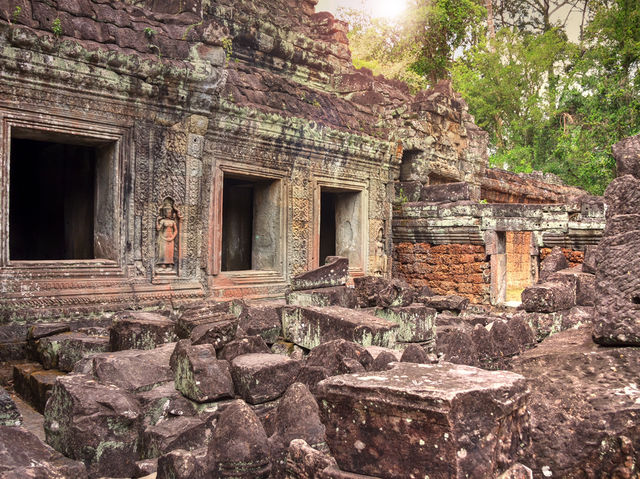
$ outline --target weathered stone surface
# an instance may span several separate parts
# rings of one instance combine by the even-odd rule
[[[0,426],[19,426],[22,422],[22,417],[14,401],[6,390],[0,386]]]
[[[354,308],[358,305],[355,289],[344,286],[339,286],[335,287],[329,287],[309,290],[291,291],[287,293],[287,304],[298,306],[314,306],[318,307],[331,306],[339,306],[347,308]]]
[[[421,181],[398,181],[394,183],[395,189],[395,202],[397,203],[416,202],[420,201],[421,193],[423,186]]]
[[[306,386],[300,383],[294,383],[287,390],[280,401],[275,415],[274,432],[269,439],[274,475],[278,476],[283,473],[286,468],[286,457],[291,440],[301,439],[316,449],[327,450],[325,434],[325,428],[320,419],[317,402]]]
[[[170,357],[175,347],[175,343],[170,343],[152,350],[132,350],[109,353],[98,353],[76,364],[74,371],[91,375],[102,383],[115,385],[128,391],[137,392],[143,392],[173,380],[173,374],[169,366]]]
[[[45,370],[39,363],[23,363],[14,365],[13,372],[13,384],[15,392],[35,409],[43,415],[45,406],[57,378],[65,374],[56,370]]]
[[[583,273],[586,273],[595,275],[596,273],[597,246],[589,245],[585,247],[584,260],[582,265],[582,269]]]
[[[30,340],[35,341],[43,337],[55,335],[70,331],[70,325],[67,323],[38,323],[34,325],[29,327],[27,334],[27,339]]]
[[[383,351],[377,355],[370,367],[369,371],[382,371],[388,369],[390,363],[399,361],[400,360],[396,355],[389,351]]]
[[[393,279],[382,288],[378,290],[375,296],[376,305],[383,308],[400,307],[405,307],[411,305],[415,299],[416,295],[416,291],[405,281],[398,279]]]
[[[597,250],[596,292],[594,322],[594,341],[604,345],[640,345],[640,270],[640,223],[625,219],[632,214],[637,214],[640,209],[640,179],[627,175],[614,179],[605,192],[605,201],[609,208],[607,212],[607,227]],[[621,218],[620,228],[611,228],[611,224]]]
[[[175,326],[175,322],[160,314],[151,312],[128,311],[117,315],[110,329],[110,343],[113,351],[118,351],[130,349],[153,349],[163,344],[176,341]]]
[[[157,473],[158,465],[158,458],[148,459],[141,460],[136,462],[136,467],[134,471],[133,478],[141,478]]]
[[[429,362],[428,358],[427,353],[422,347],[416,344],[409,344],[404,350],[402,356],[400,360],[402,362],[425,364]]]
[[[420,201],[435,203],[466,201],[471,199],[471,192],[468,183],[462,182],[459,182],[453,183],[426,186],[421,189]]]
[[[176,352],[175,388],[188,398],[198,402],[207,402],[224,398],[233,397],[234,387],[230,372],[228,361],[217,360],[215,350],[211,344],[187,346]]]
[[[377,308],[374,315],[393,322],[399,325],[397,332],[397,341],[402,342],[430,342],[435,341],[435,319],[438,311],[420,304],[414,304],[409,306],[388,308]]]
[[[561,248],[556,246],[552,250],[551,252],[540,264],[539,282],[544,282],[548,281],[550,276],[555,272],[569,268],[569,264]]]
[[[309,446],[303,439],[295,439],[291,441],[288,451],[286,469],[287,478],[296,479],[312,479],[321,478],[322,471],[331,466],[336,466],[335,460],[329,455],[319,451]]]
[[[140,437],[138,448],[138,453],[140,458],[145,459],[156,458],[173,450],[179,449],[190,451],[200,448],[203,444],[207,444],[212,435],[213,427],[212,422],[200,417],[180,417],[178,416],[162,421],[156,425],[151,425],[145,428]]]
[[[613,154],[616,160],[616,170],[618,176],[631,175],[639,179],[640,179],[640,135],[636,135],[624,139],[613,145]]]
[[[207,446],[193,451],[189,451],[177,449],[169,452],[158,459],[157,479],[205,479],[210,472]]]
[[[388,286],[389,281],[384,278],[376,276],[365,276],[354,278],[354,290],[357,297],[357,305],[362,308],[373,307],[377,305],[377,301],[376,300],[378,292]]]
[[[422,296],[422,302],[427,306],[435,309],[439,312],[444,311],[460,312],[467,308],[470,299],[455,295],[446,296],[436,295],[431,296]]]
[[[438,354],[445,361],[457,364],[475,366],[479,365],[478,351],[470,333],[454,327],[439,329],[437,335],[436,350]]]
[[[592,324],[581,327],[552,335],[535,348],[523,354],[512,362],[512,370],[525,376],[531,383],[532,394],[529,407],[531,414],[531,445],[518,461],[532,469],[535,477],[633,477],[639,473],[636,458],[640,449],[640,438],[637,418],[640,413],[640,392],[637,387],[637,372],[640,365],[640,348],[601,348],[592,342]]]
[[[84,465],[80,462],[69,459],[45,444],[32,433],[21,427],[15,427],[0,425],[0,477],[8,479],[64,479],[68,478],[81,479],[87,478],[87,471]]]
[[[582,265],[576,267],[563,270],[554,273],[549,276],[549,282],[559,282],[566,283],[570,288],[575,290],[576,302],[576,306],[594,306],[595,296],[595,275],[582,272]]]
[[[529,392],[524,377],[508,372],[493,372],[447,363],[428,365],[397,363],[393,369],[368,376],[355,374],[331,378],[320,383],[318,398],[331,452],[342,470],[379,477],[493,477],[507,468],[520,451],[521,445],[526,442],[528,433],[527,401]]]
[[[235,338],[238,327],[239,320],[233,314],[217,317],[216,321],[209,322],[195,326],[190,335],[190,339],[193,345],[210,344],[217,350],[221,350],[224,346]]]
[[[360,311],[335,306],[323,308],[287,306],[283,308],[283,331],[286,338],[303,347],[311,349],[325,342],[337,339],[343,339],[359,343],[364,346],[375,345],[386,347],[391,347],[395,344],[398,325],[391,322]]]
[[[138,440],[138,429],[142,415],[139,404],[133,396],[117,386],[100,384],[88,376],[81,374],[72,374],[58,379],[45,409],[45,431],[47,443],[66,456],[84,462],[87,467],[90,477],[131,477],[137,460],[136,447]]]
[[[281,309],[284,303],[277,301],[260,304],[253,304],[247,305],[245,312],[240,317],[239,327],[249,336],[259,335],[269,344],[275,343],[282,334],[281,317]]]
[[[89,354],[96,353],[105,352],[110,350],[109,339],[103,336],[91,336],[77,332],[68,332],[44,337],[39,340],[37,344],[37,353],[40,361],[46,369],[59,369],[63,371],[72,371],[75,364]]]
[[[506,471],[501,474],[497,479],[533,479],[533,474],[531,469],[519,463],[517,463],[512,466]]]
[[[236,357],[244,354],[259,353],[270,353],[271,350],[261,336],[248,336],[240,339],[237,339],[226,344],[219,354],[218,357],[223,360],[230,361]]]
[[[246,306],[243,302],[237,301],[230,302],[210,303],[196,305],[184,310],[179,316],[176,322],[176,333],[180,339],[184,339],[189,338],[193,330],[198,326],[206,324],[219,322],[224,324],[228,321],[239,322],[239,317],[246,310]]]
[[[367,370],[373,362],[373,358],[369,352],[365,348],[358,344],[341,339],[326,342],[314,348],[310,353],[306,360],[305,367],[320,367],[326,370],[330,376],[345,373],[344,368],[344,364],[345,360],[356,360]]]
[[[304,384],[315,395],[317,391],[317,384],[331,376],[329,370],[320,366],[314,366],[302,365],[300,370],[296,378],[295,382]]]
[[[213,477],[223,478],[256,479],[267,479],[271,472],[270,454],[268,440],[263,427],[256,415],[248,405],[242,401],[238,400],[233,402],[221,412],[211,440],[208,446],[208,460],[213,472]]]
[[[325,264],[313,270],[297,275],[291,279],[291,288],[293,291],[304,290],[309,290],[326,287],[332,287],[345,285],[349,277],[349,260],[344,257],[333,256],[335,257],[327,257]]]
[[[296,378],[301,366],[299,362],[281,355],[256,353],[243,355],[237,357],[231,361],[231,373],[237,394],[250,404],[257,404],[267,402],[280,397]]]
[[[563,282],[549,282],[535,285],[529,287],[524,290],[521,295],[522,303],[523,308],[528,312],[534,312],[551,313],[569,309],[576,305],[576,296],[575,289],[569,283]]]

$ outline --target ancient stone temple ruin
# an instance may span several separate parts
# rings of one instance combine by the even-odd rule
[[[462,98],[445,82],[413,95],[406,85],[353,68],[344,23],[315,9],[316,0],[124,0],[0,0],[0,385],[0,476],[5,477],[309,478],[636,477],[639,442],[637,370],[640,365],[637,280],[638,136],[615,146],[619,176],[602,199],[565,185],[552,175],[519,175],[487,167],[487,134],[476,126]]]

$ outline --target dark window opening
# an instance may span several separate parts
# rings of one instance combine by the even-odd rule
[[[320,265],[324,264],[327,257],[336,255],[336,193],[321,192],[320,221],[320,236],[319,241],[320,245],[319,258]]]
[[[94,258],[94,233],[96,186],[97,148],[93,146],[78,145],[18,138],[12,138],[10,162],[10,205],[9,210],[10,260],[61,260]]]
[[[230,178],[225,178],[223,189],[222,261],[221,265],[222,271],[251,270],[251,261],[253,226],[253,201],[254,183],[249,181]]]
[[[235,176],[225,177],[223,183],[223,203],[221,271],[240,271],[249,270],[276,271],[281,268],[280,247],[280,222],[281,214],[280,181],[260,178]]]

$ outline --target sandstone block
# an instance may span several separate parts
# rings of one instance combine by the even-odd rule
[[[576,295],[575,290],[571,285],[565,282],[550,282],[534,285],[529,287],[524,290],[521,295],[523,309],[529,312],[537,312],[550,313],[569,309],[575,306],[575,299]]]
[[[425,306],[436,309],[438,312],[447,311],[460,312],[467,308],[470,299],[455,295],[446,296],[436,295],[431,296],[422,296],[421,300]]]
[[[100,384],[88,376],[81,374],[72,374],[58,379],[45,409],[45,421],[44,425],[47,443],[66,456],[84,462],[91,478],[106,476],[117,477],[131,477],[137,459],[136,446],[138,439],[138,429],[142,414],[138,403],[132,395],[117,386]]]
[[[230,302],[208,303],[194,305],[181,312],[176,322],[176,333],[179,338],[184,339],[189,338],[195,327],[205,324],[210,323],[232,321],[239,321],[238,317],[245,313],[246,306],[243,302],[234,300]]]
[[[212,423],[205,418],[195,417],[172,417],[157,424],[146,427],[140,436],[140,440],[138,448],[139,456],[144,459],[156,458],[173,450],[179,449],[188,451],[192,451],[201,447],[208,442],[212,434],[213,428]]]
[[[233,402],[221,412],[211,440],[208,446],[208,459],[214,477],[221,478],[254,479],[267,479],[271,473],[270,453],[268,444],[268,440],[263,427],[256,415],[248,405],[242,401],[238,400]]]
[[[24,400],[32,406],[43,415],[46,403],[55,384],[56,379],[64,374],[56,370],[45,370],[39,363],[23,363],[14,365],[13,372],[13,383],[15,392]]]
[[[216,320],[195,326],[191,332],[190,339],[193,345],[210,344],[217,350],[221,350],[224,346],[235,338],[238,327],[239,320],[233,315],[224,315],[216,318]]]
[[[34,325],[29,327],[27,334],[27,339],[31,341],[35,341],[44,337],[49,336],[55,335],[71,331],[70,330],[70,325],[67,323],[38,323]]]
[[[357,310],[333,306],[324,308],[287,306],[283,310],[283,331],[286,338],[303,347],[311,349],[322,343],[337,339],[342,339],[358,343],[364,346],[375,345],[386,347],[391,347],[395,344],[398,325],[391,322]]]
[[[158,313],[133,311],[118,314],[113,323],[110,329],[110,343],[113,351],[118,351],[130,349],[153,349],[163,344],[172,342],[176,340],[175,329],[175,322]]]
[[[416,292],[409,284],[402,280],[396,279],[392,279],[382,288],[378,290],[375,296],[375,301],[376,305],[383,308],[398,307],[405,307],[412,304],[416,297]]]
[[[354,278],[354,289],[357,299],[357,305],[362,308],[373,307],[377,305],[376,300],[378,292],[383,289],[389,284],[389,280],[376,276],[364,276]]]
[[[91,336],[78,332],[69,332],[43,337],[38,340],[37,347],[38,358],[46,369],[57,369],[68,372],[73,370],[76,363],[85,357],[93,353],[105,352],[110,350],[109,339],[104,336]]]
[[[207,448],[203,447],[194,451],[189,451],[177,449],[169,452],[158,458],[157,479],[205,479],[210,472],[209,461],[207,453]]]
[[[458,182],[457,183],[453,183],[438,185],[432,185],[423,187],[421,191],[420,200],[421,201],[436,203],[466,201],[471,199],[471,191],[467,182]]]
[[[234,396],[234,385],[230,374],[229,363],[223,360],[217,360],[215,350],[211,344],[187,346],[177,353],[176,361],[175,380],[176,389],[188,398],[201,403]]]
[[[291,288],[293,291],[314,289],[326,287],[342,286],[348,281],[349,275],[349,262],[347,258],[334,256],[326,258],[326,264],[315,269],[296,276],[291,280]]]
[[[238,356],[231,363],[231,373],[237,394],[250,404],[258,404],[270,401],[280,397],[295,380],[300,369],[300,363],[281,355],[256,353]]]
[[[367,376],[358,374],[334,377],[320,383],[318,395],[322,419],[327,428],[327,442],[341,470],[377,477],[428,477],[435,478],[464,477],[494,477],[509,466],[528,432],[526,409],[529,392],[524,378],[517,374],[501,371],[492,372],[466,366],[443,363],[432,365],[399,363],[392,369]]]
[[[35,435],[23,428],[0,425],[0,477],[8,479],[25,479],[29,478],[40,479],[64,479],[68,478],[81,479],[87,479],[87,470],[83,463],[67,458],[38,439]]]
[[[343,339],[339,339],[323,343],[313,349],[307,357],[305,365],[308,367],[320,367],[326,370],[329,376],[345,373],[344,366],[345,360],[354,360],[360,363],[365,369],[369,369],[373,362],[373,358],[367,349],[358,344]]]
[[[337,286],[310,290],[294,291],[287,292],[287,304],[299,306],[313,306],[317,307],[334,306],[339,306],[349,308],[355,308],[357,304],[355,289],[344,286]]]
[[[320,419],[317,402],[306,386],[300,383],[294,383],[287,389],[278,406],[275,415],[274,433],[269,439],[274,474],[277,478],[280,473],[284,473],[286,466],[286,458],[290,442],[300,438],[316,449],[327,450],[325,432],[325,428]]]
[[[421,304],[415,304],[403,307],[379,308],[375,309],[375,315],[399,325],[397,332],[397,341],[404,342],[430,342],[435,341],[435,319],[438,313],[435,309],[427,307]]]
[[[0,426],[19,426],[22,422],[22,417],[15,403],[9,394],[4,388],[0,387]]]
[[[74,371],[91,375],[102,383],[115,385],[131,392],[143,392],[173,380],[173,375],[169,365],[170,356],[175,346],[174,342],[151,350],[132,350],[109,353],[98,353],[76,364]]]
[[[550,276],[555,272],[569,268],[569,264],[561,248],[556,246],[552,250],[550,254],[540,263],[539,281],[542,282],[548,281]]]
[[[266,343],[271,344],[275,343],[282,334],[281,317],[281,309],[283,305],[281,302],[272,302],[263,304],[248,305],[245,312],[240,318],[239,327],[243,329],[248,336],[260,335]]]
[[[323,471],[329,467],[336,465],[335,460],[329,455],[313,448],[307,444],[304,440],[298,439],[294,439],[290,444],[288,451],[286,469],[287,478],[296,479],[313,479],[320,478]]]
[[[240,339],[237,339],[225,345],[219,355],[219,358],[227,361],[231,361],[236,357],[244,354],[259,353],[270,353],[271,350],[261,336],[248,336]]]

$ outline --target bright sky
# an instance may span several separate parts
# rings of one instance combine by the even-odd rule
[[[319,0],[315,12],[328,11],[336,15],[338,8],[343,8],[364,9],[370,11],[374,17],[382,17],[393,18],[402,13],[406,6],[406,0]],[[577,42],[579,34],[580,15],[576,13],[571,16],[567,25],[567,33],[570,40]],[[552,20],[564,20],[568,10],[566,8],[560,10]]]
[[[402,13],[406,5],[406,0],[319,0],[316,9],[317,12],[324,11],[329,11],[335,15],[339,7],[345,8],[362,9],[370,11],[374,17],[383,17],[392,18],[397,16]]]

